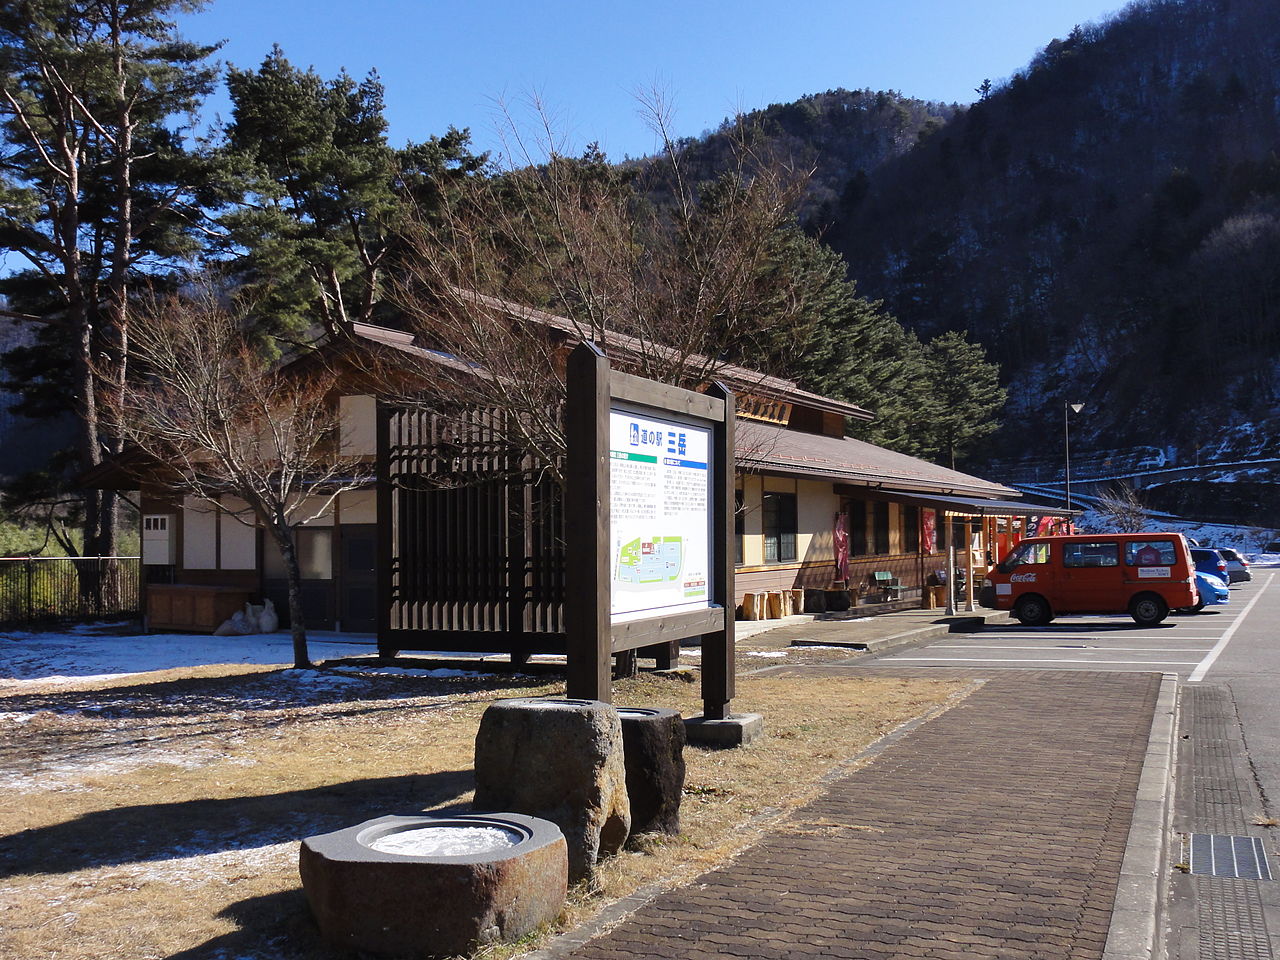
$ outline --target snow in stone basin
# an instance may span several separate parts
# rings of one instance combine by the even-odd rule
[[[432,857],[459,857],[483,854],[511,848],[519,842],[520,836],[513,831],[498,827],[471,827],[439,825],[401,831],[381,836],[369,844],[370,848],[380,852],[405,856]]]

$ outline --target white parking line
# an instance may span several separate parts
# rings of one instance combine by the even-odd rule
[[[1029,634],[995,634],[995,632],[983,631],[983,636],[990,640],[997,636],[1004,640],[1041,640],[1048,644],[1098,644],[1113,640],[1117,643],[1127,643],[1134,640],[1157,640],[1164,644],[1179,643],[1184,640],[1188,643],[1214,644],[1223,638],[1221,634],[1196,635],[1184,634],[1158,634],[1154,635],[1130,634],[1119,636],[1112,634],[1091,634],[1084,636]]]
[[[1249,613],[1275,578],[1275,573],[1268,575],[1266,581],[1253,598],[1245,607],[1213,648],[1191,674],[1188,678],[1188,682],[1200,682],[1230,641],[1239,625],[1243,623]]]
[[[1161,653],[1183,653],[1188,654],[1198,652],[1193,648],[1175,648],[1163,647],[1157,648],[1131,647],[1091,646],[1069,648],[1084,653],[1105,653],[1128,652]],[[1003,650],[1008,651],[1046,651],[1061,648],[1061,644],[1055,647],[1042,647],[995,645],[989,645],[938,644],[923,649]]]
[[[1027,663],[1070,664],[1088,666],[1104,664],[1157,666],[1170,665],[1184,665],[1195,666],[1198,661],[1183,662],[1160,660],[1096,660],[1021,658],[971,658],[949,657],[880,657],[881,662],[901,662],[918,661],[942,663],[959,662],[986,663]]]

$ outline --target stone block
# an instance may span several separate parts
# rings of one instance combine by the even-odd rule
[[[619,852],[629,835],[631,822],[620,719],[611,705],[591,700],[524,698],[498,701],[485,710],[476,738],[475,761],[476,785],[474,805],[477,810],[511,810],[548,820],[558,825],[567,840],[570,883],[592,878],[597,860]]]
[[[675,835],[679,833],[679,812],[685,775],[684,749],[686,734],[683,719],[679,711],[663,708],[619,707],[617,711],[621,721],[625,760],[627,790],[631,812],[631,834],[662,833]]]
[[[700,715],[686,719],[685,724],[688,744],[716,748],[728,748],[744,746],[759,738],[763,733],[763,719],[760,714],[747,713],[743,714],[733,714],[724,719],[707,719]]]

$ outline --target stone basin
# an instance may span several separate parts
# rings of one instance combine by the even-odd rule
[[[439,818],[426,816],[387,816],[302,841],[299,866],[305,892],[323,936],[336,945],[373,954],[438,956],[445,957],[469,952],[480,945],[519,938],[559,915],[567,888],[567,846],[559,827],[549,821],[516,813],[478,813]]]

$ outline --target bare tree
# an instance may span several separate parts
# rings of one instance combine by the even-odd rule
[[[643,164],[613,166],[592,146],[579,158],[564,155],[544,111],[538,110],[540,132],[530,138],[507,113],[508,148],[516,159],[463,182],[442,209],[411,217],[393,298],[423,345],[475,364],[475,375],[466,383],[466,404],[502,412],[510,444],[535,456],[557,479],[564,438],[558,414],[564,403],[563,365],[566,347],[579,340],[594,340],[618,365],[645,377],[689,388],[704,384],[733,367],[738,383],[776,368],[802,348],[822,276],[806,273],[800,282],[787,268],[784,237],[808,175],[768,153],[744,126],[738,128],[730,168],[711,183],[693,183],[682,146],[671,134],[666,104],[655,94],[642,101],[663,151]],[[440,408],[459,398],[430,395],[426,399]]]
[[[342,454],[338,401],[339,373],[315,351],[281,362],[249,337],[244,307],[226,307],[210,285],[188,293],[154,300],[137,312],[132,328],[133,376],[107,398],[112,425],[124,441],[153,465],[156,479],[174,493],[194,497],[248,525],[261,525],[279,550],[287,573],[290,617],[295,667],[310,666],[301,601],[301,574],[296,542],[296,528],[329,512],[340,493],[363,485],[366,468],[359,457]],[[248,506],[237,511],[226,501],[233,496]]]
[[[1099,513],[1110,520],[1120,532],[1141,532],[1147,528],[1149,521],[1149,510],[1133,486],[1127,482],[1121,481],[1098,499],[1097,508]]]

